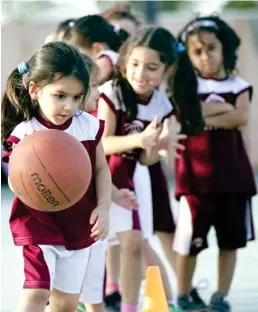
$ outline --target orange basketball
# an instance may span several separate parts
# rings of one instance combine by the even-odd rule
[[[54,212],[69,208],[81,199],[87,190],[91,179],[92,173],[91,162],[88,154],[81,142],[69,134],[59,130],[44,130],[37,131],[23,139],[14,149],[11,155],[8,168],[11,187],[20,200],[31,208],[42,211]]]

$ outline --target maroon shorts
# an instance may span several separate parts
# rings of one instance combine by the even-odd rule
[[[154,232],[158,232],[175,233],[175,224],[172,212],[169,195],[167,180],[164,173],[160,162],[159,162],[149,167],[149,171],[151,180],[152,195],[153,207],[153,222]]]
[[[179,215],[176,228],[176,232],[174,242],[174,250],[183,255],[196,255],[202,250],[208,247],[207,239],[207,235],[211,227],[214,225],[216,232],[219,249],[233,250],[246,246],[247,241],[254,240],[254,231],[251,207],[251,198],[241,195],[219,195],[201,194],[199,195],[188,195],[180,197],[180,202]]]

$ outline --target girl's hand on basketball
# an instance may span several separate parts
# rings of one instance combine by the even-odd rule
[[[157,145],[161,131],[162,130],[158,125],[159,123],[157,115],[152,121],[145,129],[144,131],[139,134],[140,136],[140,147],[147,151],[145,152],[148,154],[150,153],[152,148]]]
[[[118,189],[114,190],[113,188],[112,195],[112,199],[117,205],[121,206],[130,210],[137,210],[138,206],[138,203],[135,195],[134,192],[133,192],[128,189]]]
[[[106,239],[109,233],[109,209],[100,206],[93,210],[93,211],[91,215],[90,222],[91,225],[95,224],[91,230],[91,238],[94,238],[95,241],[100,240],[104,241],[102,240]]]
[[[172,153],[176,158],[180,158],[182,156],[177,152],[180,150],[185,150],[185,146],[178,142],[181,140],[187,138],[187,136],[183,134],[178,134],[173,131],[175,127],[174,123],[172,118],[166,118],[163,124],[162,131],[159,137],[158,150],[159,155],[163,157],[167,157],[168,153],[170,154]]]

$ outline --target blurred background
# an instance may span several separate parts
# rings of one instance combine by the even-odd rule
[[[254,86],[254,95],[250,110],[250,121],[248,125],[243,131],[249,156],[257,178],[258,168],[258,53],[258,1],[238,1],[211,0],[207,1],[130,1],[126,2],[144,19],[151,23],[155,23],[169,29],[175,36],[183,25],[197,14],[203,15],[217,12],[228,22],[233,26],[241,38],[242,42],[239,52],[239,62],[238,67],[240,74]],[[90,14],[100,13],[118,3],[120,1],[75,0],[29,1],[1,1],[1,88],[3,92],[8,75],[22,61],[28,59],[44,42],[47,36],[55,32],[59,22],[69,18],[76,18]],[[0,311],[5,312],[10,312],[18,298],[23,279],[21,267],[22,260],[19,248],[13,246],[8,221],[11,207],[12,195],[7,186],[2,184],[2,218],[1,222],[2,244],[1,262],[2,274],[1,280],[2,286],[2,305]],[[255,242],[239,253],[239,262],[235,279],[232,287],[231,298],[233,305],[233,312],[258,312],[258,244]],[[200,256],[200,270],[196,272],[196,281],[204,277],[209,280],[210,287],[203,295],[208,297],[215,287],[216,279],[215,261],[217,250],[214,234],[212,230],[210,234],[211,247]],[[254,213],[256,229],[258,233],[258,200],[256,195],[254,199]],[[162,255],[160,248],[154,238],[152,243],[158,248]],[[173,180],[171,180],[171,190],[173,190]],[[170,200],[174,201],[172,191]],[[171,284],[176,285],[173,279]],[[176,207],[175,201],[172,206]]]

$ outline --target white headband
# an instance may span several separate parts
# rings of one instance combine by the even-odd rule
[[[217,30],[219,29],[218,25],[213,21],[209,20],[198,20],[191,24],[190,24],[182,35],[182,40],[185,42],[187,34],[191,32],[197,28],[199,28],[204,27],[202,28],[208,27],[213,28]]]

